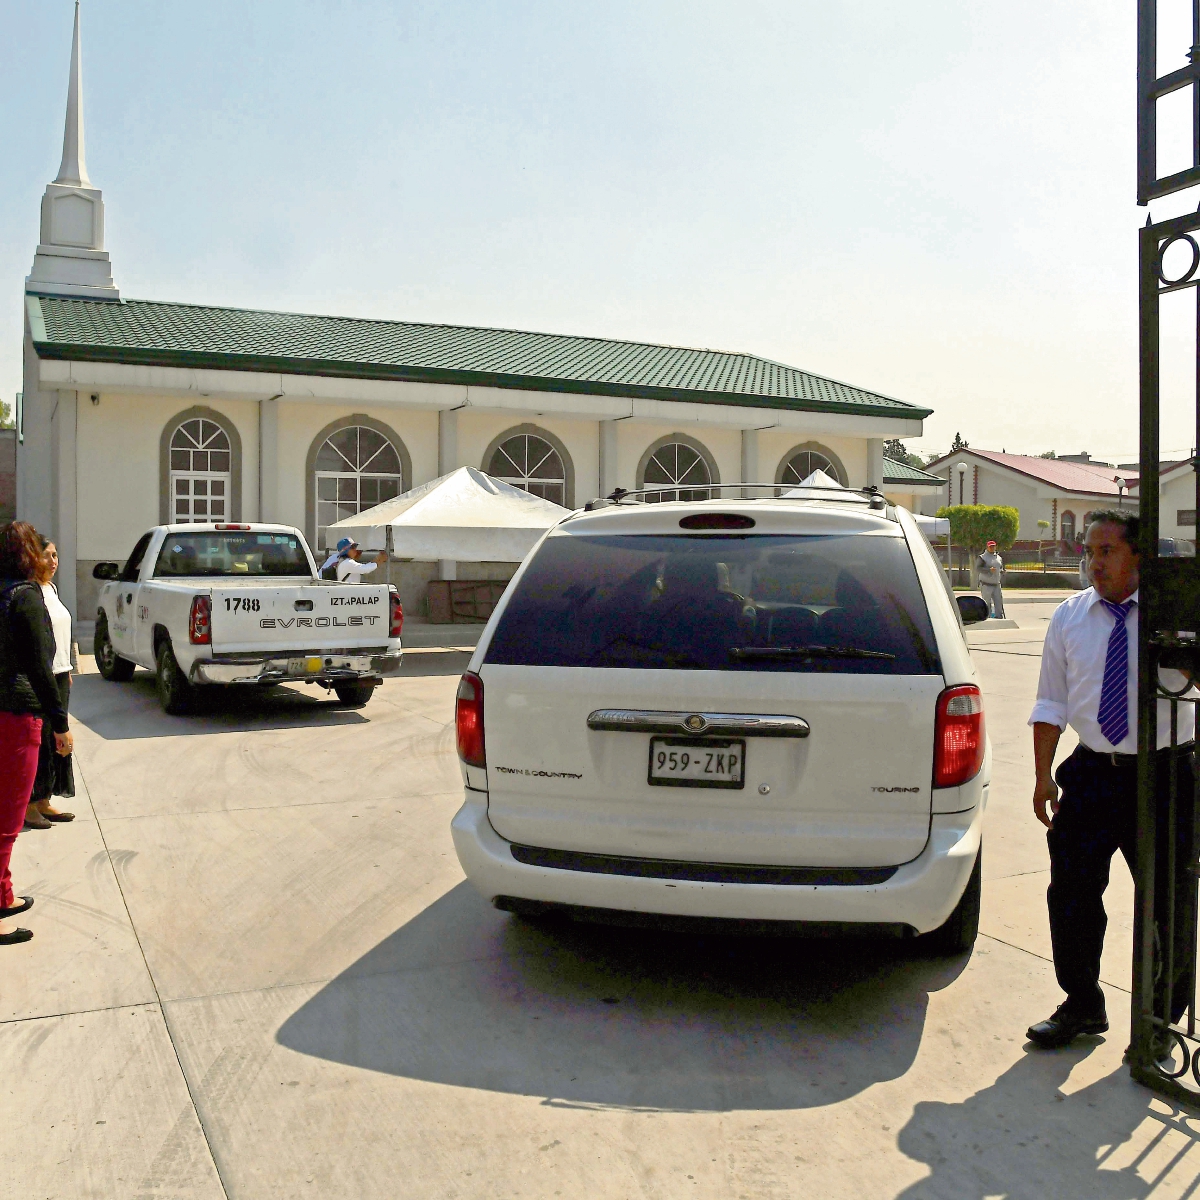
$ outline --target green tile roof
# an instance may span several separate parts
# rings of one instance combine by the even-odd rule
[[[885,484],[902,484],[906,483],[929,484],[945,486],[946,480],[917,468],[896,461],[885,457],[883,465],[883,479]]]
[[[35,352],[46,358],[460,384],[919,419],[929,415],[930,410],[752,355],[604,339],[497,329],[346,318],[132,300],[118,302],[31,295],[27,297]]]

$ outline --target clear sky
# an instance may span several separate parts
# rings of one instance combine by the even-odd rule
[[[957,430],[980,448],[1091,453],[1123,462],[1137,454],[1136,232],[1146,213],[1134,205],[1134,6],[1121,0],[686,0],[536,0],[409,2],[314,0],[83,0],[83,68],[89,174],[103,191],[114,276],[123,296],[578,333],[749,351],[936,409],[915,449],[944,450]],[[21,291],[36,245],[40,196],[60,160],[72,13],[71,0],[0,0],[0,279],[10,300],[0,307],[0,397],[20,390]],[[1173,337],[1162,450],[1185,452],[1194,442],[1194,369]]]

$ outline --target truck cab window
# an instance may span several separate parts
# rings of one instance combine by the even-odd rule
[[[141,565],[152,537],[152,532],[144,535],[135,546],[119,577],[122,582],[137,582]]]

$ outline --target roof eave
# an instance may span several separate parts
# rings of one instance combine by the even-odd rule
[[[245,355],[67,343],[33,340],[34,349],[39,358],[72,361],[111,362],[132,365],[242,371],[460,385],[695,403],[723,404],[757,408],[834,413],[911,420],[924,419],[934,411],[897,401],[885,406],[743,393],[708,391],[439,368],[258,355]]]

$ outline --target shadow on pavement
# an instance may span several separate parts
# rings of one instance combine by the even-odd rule
[[[415,677],[460,676],[465,670],[473,651],[447,650],[440,649],[426,650],[405,650],[399,677]]]
[[[908,1071],[920,1044],[930,993],[950,984],[967,960],[921,960],[905,943],[698,936],[569,924],[540,927],[494,911],[464,881],[316,993],[281,1026],[276,1039],[287,1048],[335,1062],[427,1081],[545,1098],[545,1104],[700,1111],[827,1106]]]
[[[932,1175],[901,1192],[895,1200],[980,1200],[1002,1196],[1009,1200],[1043,1200],[1050,1195],[1094,1200],[1135,1200],[1152,1195],[1174,1170],[1170,1196],[1194,1196],[1200,1179],[1196,1162],[1180,1163],[1200,1138],[1182,1119],[1186,1116],[1132,1082],[1124,1068],[1068,1095],[1060,1091],[1074,1067],[1096,1048],[1094,1043],[1051,1053],[1032,1049],[992,1084],[960,1103],[919,1102],[898,1137],[898,1146],[909,1158],[929,1164]]]
[[[70,705],[71,717],[105,741],[205,734],[216,732],[267,730],[300,726],[325,727],[365,724],[369,718],[361,711],[342,706],[334,694],[321,689],[283,686],[267,689],[254,687],[200,689],[195,713],[175,718],[163,712],[156,696],[154,675],[139,670],[128,683],[105,682],[99,675],[79,675],[73,681]]]

